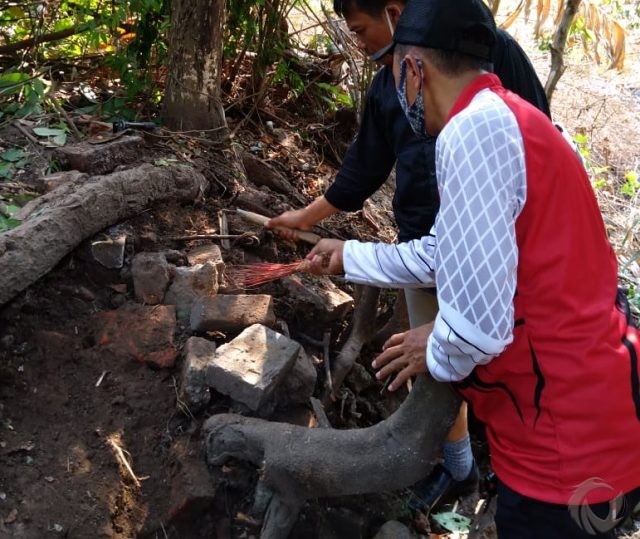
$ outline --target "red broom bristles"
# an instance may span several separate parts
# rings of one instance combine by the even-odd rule
[[[258,263],[247,265],[228,268],[226,273],[232,282],[244,288],[253,288],[267,283],[293,274],[300,271],[305,271],[308,267],[309,262],[306,260],[300,260],[295,262],[286,264],[276,263]]]

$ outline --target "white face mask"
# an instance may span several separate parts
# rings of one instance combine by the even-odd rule
[[[371,60],[377,62],[381,60],[385,56],[389,53],[389,49],[391,48],[392,42],[370,55]],[[393,36],[395,30],[391,21],[390,15],[387,9],[385,9],[384,12],[386,20],[391,36]]]

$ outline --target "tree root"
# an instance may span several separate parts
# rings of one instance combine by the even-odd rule
[[[406,297],[403,290],[399,290],[393,309],[393,313],[387,322],[375,335],[372,340],[373,345],[381,348],[386,341],[394,334],[405,332],[410,328],[410,324],[406,301]]]
[[[401,406],[392,416],[372,427],[352,430],[314,429],[227,414],[216,415],[207,420],[203,428],[207,461],[210,466],[222,465],[230,457],[252,462],[260,467],[262,487],[270,490],[274,496],[267,510],[268,518],[264,521],[262,537],[276,537],[276,529],[281,537],[286,537],[283,531],[294,524],[298,509],[306,499],[388,491],[406,487],[427,474],[441,443],[457,415],[460,401],[448,386],[422,376]]]
[[[362,348],[371,338],[375,330],[376,310],[381,289],[367,286],[358,286],[355,301],[356,305],[352,320],[352,330],[336,359],[332,363],[332,386],[334,393],[338,390],[359,356]],[[323,400],[326,404],[331,395],[327,393]]]
[[[83,241],[106,227],[140,212],[156,202],[170,199],[185,200],[194,200],[206,190],[207,182],[203,176],[190,167],[178,166],[158,167],[146,164],[139,167],[91,178],[58,188],[37,200],[30,214],[19,227],[0,235],[0,305],[4,304],[48,272],[66,255]]]

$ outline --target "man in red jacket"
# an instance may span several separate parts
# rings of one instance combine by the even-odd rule
[[[398,245],[322,240],[309,256],[318,272],[343,272],[350,281],[381,286],[426,288],[436,286],[440,310],[416,353],[387,354],[373,362],[380,378],[398,371],[394,384],[402,384],[411,375],[427,372],[437,380],[454,384],[486,426],[493,468],[499,480],[497,523],[499,538],[536,539],[614,537],[613,529],[640,498],[640,338],[631,321],[625,295],[617,289],[617,266],[590,183],[580,159],[545,115],[505,88],[487,66],[495,39],[495,23],[478,0],[413,0],[408,3],[395,31],[394,74],[401,104],[414,131],[436,137],[436,171],[441,206],[430,235]]]
[[[406,4],[405,0],[333,0],[335,13],[343,16],[359,47],[381,66],[374,78],[367,94],[359,132],[346,153],[335,180],[325,193],[303,209],[287,212],[271,220],[267,226],[309,229],[323,219],[340,211],[355,211],[361,209],[365,200],[384,184],[395,166],[395,191],[393,199],[393,211],[398,230],[398,241],[404,242],[422,237],[433,226],[439,203],[435,173],[435,139],[415,133],[411,128],[397,98],[393,76],[391,47],[394,29]],[[443,446],[443,463],[435,467],[430,475],[413,486],[409,505],[428,512],[443,498],[471,492],[476,488],[479,475],[473,457],[467,425],[466,406],[463,407]],[[529,59],[515,40],[506,31],[498,30],[491,58],[493,70],[505,87],[516,93],[550,116],[549,106],[542,86]],[[416,328],[433,321],[438,308],[434,290],[405,290],[410,326]],[[410,341],[410,335],[400,334],[393,336],[385,346],[382,358],[406,348]]]

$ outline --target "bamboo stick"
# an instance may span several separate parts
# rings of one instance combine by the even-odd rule
[[[314,245],[320,241],[321,237],[314,233],[306,231],[294,229],[287,229],[284,227],[277,227],[276,230],[288,230],[293,232],[297,239],[308,243]],[[235,210],[239,215],[250,222],[264,226],[270,218],[256,213],[240,209]]]

